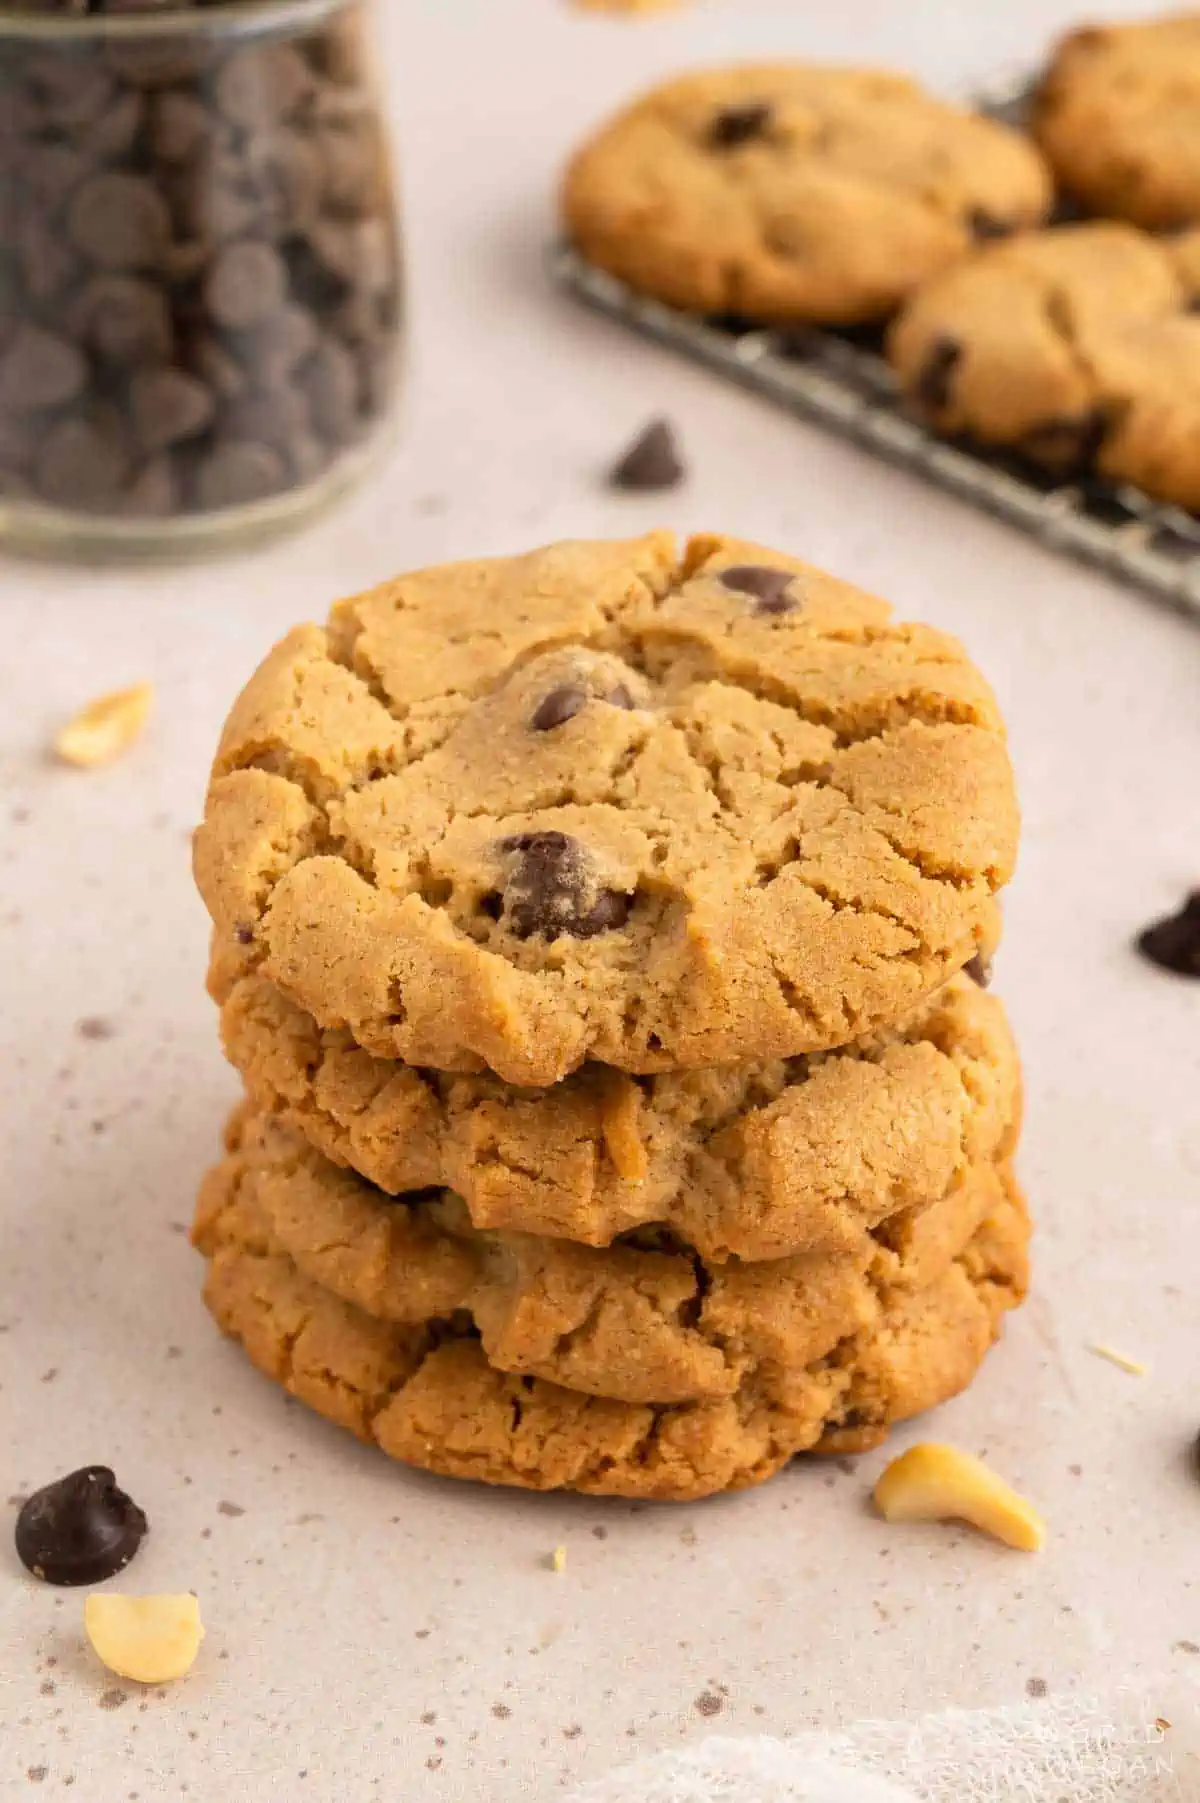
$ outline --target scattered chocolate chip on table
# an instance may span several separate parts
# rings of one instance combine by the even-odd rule
[[[148,1529],[147,1517],[137,1504],[117,1486],[113,1471],[103,1466],[86,1466],[37,1490],[21,1507],[14,1532],[17,1554],[30,1573],[51,1584],[65,1586],[90,1585],[105,1581],[130,1563]]]

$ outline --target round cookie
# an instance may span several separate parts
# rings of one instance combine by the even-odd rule
[[[343,1030],[323,1029],[262,976],[251,972],[227,988],[221,1018],[224,1047],[256,1104],[297,1130],[334,1162],[352,1168],[391,1194],[440,1185],[459,1192],[475,1226],[560,1238],[598,1247],[646,1224],[666,1227],[706,1259],[770,1259],[797,1253],[841,1254],[893,1213],[940,1199],[973,1163],[1004,1155],[1016,1133],[1021,1071],[1002,1003],[962,975],[904,1022],[843,1050],[799,1058],[634,1079],[593,1063],[548,1090],[518,1090],[491,1077],[422,1071],[368,1054]]]
[[[303,1275],[369,1316],[407,1327],[439,1320],[471,1322],[490,1366],[507,1372],[531,1374],[574,1390],[632,1402],[661,1404],[729,1397],[755,1376],[766,1393],[785,1397],[795,1379],[849,1336],[875,1326],[898,1294],[915,1292],[938,1280],[1004,1196],[1002,1168],[987,1161],[969,1168],[958,1185],[940,1200],[890,1216],[875,1236],[861,1226],[855,1244],[833,1257],[815,1254],[710,1267],[677,1241],[660,1248],[654,1239],[600,1249],[520,1234],[483,1234],[472,1228],[460,1200],[448,1191],[425,1192],[402,1203],[324,1159],[296,1132],[269,1116],[239,1113],[230,1127],[230,1154],[202,1184],[193,1231],[194,1244],[210,1256],[221,1246],[289,1257]]]
[[[298,628],[270,654],[235,705],[223,735],[195,854],[196,877],[220,937],[325,1026],[344,1026],[374,1054],[444,1069],[491,1069],[512,1084],[551,1085],[592,1057],[635,1073],[794,1055],[846,1042],[910,1011],[994,935],[995,892],[1011,875],[1018,828],[1011,769],[994,697],[955,641],[927,627],[895,623],[886,605],[793,559],[724,537],[694,537],[680,554],[667,533],[628,542],[563,543],[528,555],[418,571],[335,608],[328,628]]]
[[[223,1243],[212,1253],[204,1299],[223,1330],[240,1341],[254,1364],[306,1404],[402,1462],[444,1475],[538,1490],[560,1489],[661,1500],[687,1500],[764,1481],[801,1451],[857,1452],[881,1443],[890,1426],[950,1398],[969,1383],[999,1331],[1003,1314],[1021,1301],[1026,1286],[1028,1222],[1015,1186],[956,1261],[930,1287],[895,1302],[871,1331],[852,1337],[790,1384],[785,1398],[768,1399],[753,1381],[721,1400],[657,1407],[589,1396],[534,1377],[499,1373],[489,1365],[477,1341],[456,1336],[452,1327],[391,1326],[364,1315],[303,1275],[287,1256]]]
[[[653,90],[606,125],[574,158],[565,177],[561,206],[568,234],[588,260],[643,292],[680,307],[708,313],[730,312],[763,322],[848,324],[884,318],[924,281],[957,259],[974,240],[1042,222],[1051,208],[1051,183],[1043,161],[1029,141],[1007,127],[946,105],[901,74],[778,63],[693,73]]]
[[[1127,25],[1090,26],[1070,33],[1058,46],[1036,96],[1031,126],[1062,187],[1090,211],[1126,220],[1151,229],[1174,228],[1200,221],[1200,13],[1185,13]]]
[[[910,402],[942,432],[1013,450],[1064,479],[1093,470],[1113,481],[1133,484],[1150,496],[1194,509],[1200,506],[1200,315],[1200,232],[1163,243],[1125,224],[1097,223],[1054,228],[979,251],[918,294],[894,323],[889,334],[889,359]]]

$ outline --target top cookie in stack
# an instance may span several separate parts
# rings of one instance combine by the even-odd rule
[[[336,607],[326,628],[300,627],[272,652],[232,709],[195,850],[197,878],[216,927],[212,976],[226,1047],[249,1092],[196,1215],[213,1313],[287,1387],[404,1460],[491,1481],[681,1498],[759,1480],[807,1447],[852,1451],[966,1383],[1023,1287],[1027,1222],[1009,1167],[1019,1125],[1019,1066],[1001,1007],[972,980],[996,939],[996,894],[1013,868],[1018,820],[1002,726],[991,692],[955,642],[792,558],[724,537],[654,535],[419,571]]]
[[[794,559],[718,536],[693,538],[680,553],[669,534],[627,542],[560,544],[523,557],[450,565],[405,576],[335,608],[327,628],[299,627],[272,652],[236,703],[222,738],[195,860],[221,948],[234,947],[325,1026],[345,1026],[367,1051],[445,1070],[491,1069],[512,1084],[554,1084],[591,1057],[635,1074],[816,1052],[896,1020],[971,959],[993,932],[995,894],[1012,873],[1018,822],[1002,725],[992,693],[954,641]]]

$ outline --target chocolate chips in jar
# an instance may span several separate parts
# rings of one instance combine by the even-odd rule
[[[400,264],[388,143],[374,88],[364,0],[334,10],[289,11],[287,27],[231,30],[221,1],[138,0],[13,0],[34,27],[0,29],[0,498],[88,516],[163,522],[266,502],[312,484],[365,441],[392,403],[401,321]]]

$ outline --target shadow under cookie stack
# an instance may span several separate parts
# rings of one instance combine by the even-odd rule
[[[996,893],[1012,873],[1018,817],[996,701],[957,643],[793,558],[714,535],[677,545],[661,533],[420,571],[334,608],[327,628],[299,627],[271,653],[232,708],[195,850],[197,879],[215,925],[212,979],[226,1049],[247,1090],[227,1132],[227,1156],[204,1180],[194,1227],[211,1313],[260,1368],[309,1405],[405,1463],[483,1482],[684,1500],[765,1480],[800,1452],[859,1452],[969,1383],[1026,1285],[1027,1215],[1011,1169],[1020,1117],[1020,1067],[1001,1004],[982,985],[997,933]]]

